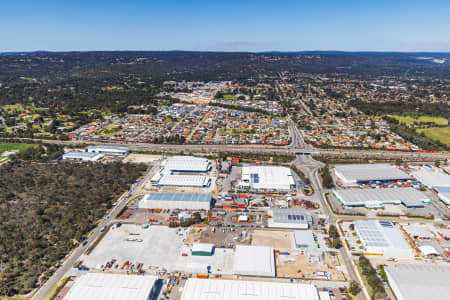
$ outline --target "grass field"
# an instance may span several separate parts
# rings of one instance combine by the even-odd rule
[[[386,115],[397,120],[401,123],[408,125],[413,125],[415,121],[416,122],[421,123],[427,123],[431,122],[437,125],[448,125],[448,120],[442,117],[422,116],[415,118],[410,116],[392,115]]]
[[[440,141],[442,143],[448,145],[446,146],[450,146],[450,127],[448,126],[446,127],[427,128],[421,129],[417,129],[418,132],[424,132],[425,136],[431,139]]]
[[[217,99],[222,100],[229,100],[234,101],[238,99],[238,97],[234,95],[230,94],[225,94],[220,98]]]
[[[223,128],[219,129],[219,135],[230,134],[254,134],[256,133],[256,129],[237,128],[231,128],[233,129],[227,128]]]
[[[0,154],[4,152],[9,151],[16,150],[21,151],[34,146],[36,145],[32,144],[14,143],[0,143]]]

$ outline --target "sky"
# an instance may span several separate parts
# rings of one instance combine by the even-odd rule
[[[409,1],[401,0],[361,0],[357,1],[335,0],[269,0],[216,1],[212,0],[182,1],[164,0],[157,1],[149,0],[71,0],[0,0],[0,52],[45,50],[50,51],[127,50],[188,50],[211,51],[289,51],[316,50],[369,51],[408,51],[450,52],[450,0]]]

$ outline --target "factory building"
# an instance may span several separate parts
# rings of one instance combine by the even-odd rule
[[[187,156],[174,156],[169,158],[160,165],[163,167],[163,172],[179,172],[200,173],[205,173],[210,171],[212,167],[211,163],[208,159],[199,157]]]
[[[195,256],[212,256],[214,251],[214,246],[213,244],[203,243],[194,243],[192,249],[192,255]]]
[[[165,174],[157,173],[151,180],[152,184],[160,186],[186,187],[196,187],[200,188],[205,187],[210,187],[213,179],[209,176],[199,175],[177,175]]]
[[[426,299],[441,300],[445,300],[449,299],[450,291],[450,266],[446,265],[414,264],[392,264],[394,265],[389,265],[384,268],[391,288],[395,295],[395,298],[399,300],[421,300]]]
[[[71,151],[62,155],[62,160],[66,160],[85,161],[97,161],[102,158],[103,158],[103,155],[98,153],[84,152],[75,151]]]
[[[308,229],[313,223],[313,219],[311,215],[307,213],[303,210],[297,209],[272,209],[272,218],[269,219],[268,223],[268,227],[273,228],[280,228],[301,229]]]
[[[356,186],[359,184],[366,183],[372,181],[379,181],[408,180],[412,178],[407,174],[401,170],[394,166],[389,164],[360,164],[358,165],[337,165],[334,169],[334,173],[337,178],[341,181],[342,185],[347,186]]]
[[[85,151],[88,152],[100,153],[106,156],[123,157],[128,156],[130,152],[129,148],[124,147],[104,146],[89,146],[85,148]]]
[[[285,167],[275,166],[248,166],[242,168],[241,180],[239,182],[239,189],[257,192],[270,192],[285,193],[295,189],[295,182],[290,169]]]
[[[154,288],[155,284],[158,279],[154,276],[141,276],[116,274],[94,273],[89,273],[79,277],[63,299],[66,300],[104,299],[125,300],[133,299],[134,300],[149,300],[156,296],[156,288]]]
[[[425,166],[421,167],[411,167],[411,172],[412,176],[425,185],[429,188],[432,188],[440,186],[443,187],[447,186],[450,187],[450,176],[438,168],[431,166]]]
[[[235,275],[249,276],[268,277],[275,277],[276,273],[275,264],[274,249],[270,247],[258,246],[251,246],[237,245],[235,251],[233,271]]]
[[[434,189],[437,192],[439,200],[446,204],[446,205],[450,205],[450,186],[435,186]]]
[[[197,300],[201,299],[216,300],[302,300],[320,300],[317,290],[314,285],[308,284],[277,282],[251,281],[230,280],[210,279],[205,279],[189,278],[185,285],[181,296],[181,300]]]
[[[420,191],[410,187],[405,188],[367,189],[359,189],[355,188],[351,189],[335,190],[333,192],[334,196],[345,206],[355,207],[362,206],[369,208],[379,208],[386,204],[402,204],[409,208],[418,207],[424,207],[424,203],[430,203],[430,200],[426,194]]]
[[[392,222],[379,220],[357,220],[355,223],[355,230],[360,240],[366,255],[383,255],[388,257],[401,258],[414,258],[414,251],[406,241],[400,231],[396,228]]]
[[[145,195],[143,199],[139,203],[139,208],[152,209],[176,209],[199,210],[210,210],[212,203],[212,198],[211,194],[185,193],[151,193]]]

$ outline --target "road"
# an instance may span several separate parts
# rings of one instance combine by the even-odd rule
[[[43,300],[72,267],[76,261],[78,261],[81,256],[95,241],[101,234],[100,230],[103,226],[107,226],[112,223],[118,214],[127,204],[130,199],[131,199],[144,193],[140,188],[148,180],[151,175],[152,170],[150,170],[141,178],[126,192],[118,199],[117,203],[107,214],[95,229],[93,229],[87,239],[87,244],[84,246],[81,245],[74,249],[72,252],[64,262],[58,269],[45,283],[36,293],[32,298],[32,300]]]

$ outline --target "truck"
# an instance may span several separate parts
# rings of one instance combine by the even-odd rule
[[[100,232],[106,231],[104,230],[107,228],[106,225],[105,225],[101,227]]]

